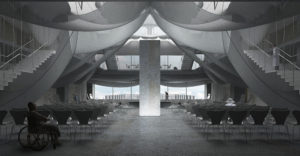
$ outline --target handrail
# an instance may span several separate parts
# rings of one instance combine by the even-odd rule
[[[280,54],[279,55],[279,56],[288,62],[292,65],[297,69],[300,70],[300,67],[295,64]]]
[[[18,48],[8,55],[0,55],[0,56],[5,57],[10,57],[10,55],[11,55],[20,50],[20,49],[28,44],[33,41],[33,39],[31,40],[23,45],[22,45]]]
[[[258,49],[264,54],[268,57],[270,57],[272,56],[267,53],[262,49],[258,46],[253,43],[252,41],[248,40],[246,40]]]
[[[290,57],[290,58],[295,57],[298,55],[291,55],[285,52],[285,51],[278,47],[275,47],[278,49],[286,55]]]
[[[1,65],[0,68],[0,69],[4,67],[6,65],[17,57],[23,54],[18,54],[16,55],[8,61]]]
[[[300,67],[295,64],[288,59],[283,56],[280,54],[278,55],[296,68],[296,69],[300,70]],[[259,47],[249,40],[248,40],[250,43],[256,47],[262,52],[269,57],[272,57],[268,54],[263,50]]]
[[[282,49],[278,47],[274,46],[274,44],[268,40],[267,39],[263,40],[265,41],[271,45],[273,47],[274,47],[278,49],[286,55],[292,58],[292,57],[296,57],[298,55],[291,55],[286,52]]]
[[[35,50],[30,54],[29,55],[19,54],[16,55],[12,58],[0,66],[0,70],[2,68],[13,60],[18,56],[23,56],[21,55],[28,57],[30,57],[31,56],[43,47],[45,46],[45,45],[48,41],[45,42],[45,43],[40,46],[40,47]]]
[[[31,53],[32,54],[27,55],[29,58],[31,56],[43,47],[45,46],[48,41],[45,42],[45,43]]]
[[[270,44],[270,45],[274,47],[274,44],[270,41],[266,39],[262,40],[265,41]]]

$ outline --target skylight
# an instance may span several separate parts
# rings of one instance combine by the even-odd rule
[[[197,62],[193,61],[192,70],[194,70],[200,67],[200,66]]]
[[[221,15],[219,14],[223,14],[228,8],[231,2],[229,1],[215,1],[213,2],[194,2],[198,5],[199,3],[203,3],[202,5],[202,9],[203,9],[211,13]]]
[[[81,15],[89,13],[98,9],[96,6],[96,2],[68,2],[69,6],[70,6],[71,12],[72,13],[76,15]],[[102,3],[104,3],[103,1]]]
[[[143,24],[133,35],[135,37],[155,37],[166,36],[166,35],[160,28],[156,23],[153,17],[151,16],[153,15],[148,15],[148,16]]]

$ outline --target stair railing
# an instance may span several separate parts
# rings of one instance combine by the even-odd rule
[[[44,45],[46,45],[48,41],[47,41],[35,50],[29,54],[28,55],[21,53],[20,53],[16,55],[12,58],[9,60],[5,62],[0,66],[0,70],[6,69],[4,68],[19,57],[17,56],[25,57],[21,59],[23,59],[29,57],[30,57],[42,48],[46,46]],[[17,48],[20,50],[21,50],[21,48]]]
[[[5,79],[10,76],[5,74],[7,73],[4,72],[5,71],[7,71],[11,69],[14,73],[15,69],[16,71],[15,66],[17,64],[11,63],[14,62],[16,60],[16,63],[18,60],[16,59],[18,59],[22,58],[20,59],[22,60],[26,58],[30,58],[32,55],[36,53],[44,47],[45,47],[48,42],[47,40],[45,43],[44,43],[36,49],[29,54],[19,53],[7,61],[3,63],[0,67],[0,71],[3,71],[2,74],[3,75],[0,75],[2,79],[3,83],[5,83]],[[31,63],[32,61],[32,67],[34,67],[35,62],[33,62],[38,60],[32,60]],[[17,48],[20,50],[21,50],[21,48]],[[40,62],[40,58],[38,59]],[[18,62],[18,64],[19,63],[21,62]]]
[[[289,57],[289,58],[293,58],[297,56],[297,54],[293,55],[290,54],[285,51],[279,47],[277,47],[271,42],[269,40],[265,39],[264,40],[263,39],[264,43],[268,43],[271,47],[275,47],[281,52],[279,53],[285,53],[283,54]]]
[[[19,51],[27,45],[33,41],[33,39],[31,39],[31,40],[22,45],[18,48],[16,49],[11,53],[7,55],[0,55],[0,57],[3,57],[8,58],[12,56],[17,52]]]
[[[258,64],[260,64],[263,68],[265,70],[267,67],[267,60],[271,59],[272,56],[269,54],[264,50],[260,47],[252,42],[253,41],[247,40],[249,44],[250,43],[252,46],[250,47],[255,47],[262,55],[263,53],[263,57],[258,57],[256,58],[260,60],[256,60],[258,61]],[[262,64],[259,63],[264,63]]]
[[[289,75],[287,74],[286,70],[291,71],[292,71],[292,84],[294,87],[296,78],[295,72],[296,74],[296,72],[299,73],[296,71],[300,71],[300,67],[285,57],[280,54],[279,53],[279,57],[283,59],[282,61],[284,61],[283,66],[283,76],[284,78],[288,78]]]
[[[300,71],[300,70],[299,66],[295,64],[295,63],[290,60],[291,59],[297,57],[297,54],[293,55],[292,55],[288,53],[282,49],[278,47],[275,48],[279,50],[279,58],[280,56],[282,63],[283,61],[283,78],[287,78],[288,75],[286,71],[289,70],[287,71],[292,71],[292,84],[294,87],[295,83],[296,76],[295,73],[296,71]],[[275,47],[273,43],[265,39],[266,43],[268,43],[272,46]],[[287,56],[288,58],[284,57]]]
[[[284,56],[285,55],[291,57],[296,57],[294,56],[289,54],[283,50],[277,47],[272,46],[275,48],[279,50],[279,55],[278,53],[279,59],[279,68],[276,72],[278,73],[287,81],[291,78],[291,85],[294,86],[295,86],[296,76],[297,76],[296,73],[299,73],[300,75],[300,67],[293,62],[289,59]],[[253,47],[257,48],[259,52],[260,52],[266,56],[268,57],[272,57],[274,55],[270,55],[264,50],[260,47],[253,43],[252,41],[248,40],[248,41],[252,46]],[[266,67],[266,63],[268,62],[264,62],[264,67]],[[274,45],[271,43],[270,43],[270,44]],[[282,72],[281,75],[280,72],[281,72]],[[291,73],[292,75],[290,75]],[[300,76],[299,74],[298,76]],[[289,76],[293,76],[291,77]],[[274,68],[275,70],[275,67]]]

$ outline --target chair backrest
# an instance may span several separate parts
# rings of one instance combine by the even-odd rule
[[[250,111],[250,115],[251,115],[254,121],[254,124],[257,125],[263,125],[264,122],[267,115],[268,115],[269,111],[269,107],[257,107],[257,106],[252,110]]]
[[[192,105],[191,107],[191,111],[190,111],[192,114],[196,114],[197,112],[198,107],[199,109],[199,105]]]
[[[211,121],[213,125],[217,125],[220,124],[220,123],[224,116],[226,112],[225,110],[209,110],[208,109],[207,114],[211,120]]]
[[[194,112],[196,116],[197,117],[201,116],[202,118],[201,112],[200,114],[199,108],[195,108]]]
[[[95,108],[92,110],[93,114],[92,112],[91,120],[97,120],[97,117],[100,116],[101,116],[102,109],[100,108]]]
[[[81,125],[87,125],[89,120],[92,115],[93,111],[87,110],[77,110],[79,111],[74,111],[74,113],[77,117],[78,120]]]
[[[272,108],[271,113],[275,120],[277,126],[278,125],[284,125],[285,121],[286,121],[287,117],[289,114],[289,110],[285,109],[273,109]]]
[[[16,125],[24,125],[24,122],[28,112],[26,111],[28,110],[22,109],[12,109],[11,111],[10,109],[10,114],[11,114]]]
[[[210,118],[207,114],[207,109],[205,108],[198,108],[197,114],[195,115],[200,116],[204,119],[202,120],[209,120]]]
[[[109,107],[107,109],[108,113],[111,112],[113,112],[114,108],[114,105],[112,104],[110,104],[106,107]]]
[[[234,125],[241,125],[243,121],[244,121],[247,116],[247,111],[245,110],[232,110],[227,112],[229,113],[228,114],[229,116],[232,120]]]
[[[0,113],[0,125],[3,124],[3,120],[5,117],[7,113],[7,111],[3,110],[1,110]]]
[[[191,112],[192,114],[192,105],[190,104],[186,105],[185,106],[187,112]]]
[[[130,106],[137,107],[138,109],[139,105],[139,102],[136,102],[132,101],[128,103]]]
[[[53,112],[53,116],[57,121],[59,125],[66,125],[67,123],[68,118],[71,116],[71,111],[65,110],[56,110],[54,111]]]
[[[292,112],[294,117],[295,117],[296,120],[298,125],[300,125],[300,110],[295,110]]]
[[[159,107],[164,108],[170,107],[172,103],[169,101],[162,101],[160,104],[162,105]]]
[[[103,107],[103,111],[105,111],[102,113],[107,114],[109,113],[109,110],[108,105],[104,105]]]

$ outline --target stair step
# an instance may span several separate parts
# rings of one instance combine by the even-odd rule
[[[1,83],[0,81],[0,86],[3,86],[3,88],[6,86],[8,86],[9,82],[3,81]]]
[[[255,51],[256,50],[247,50],[243,52],[245,53],[245,55],[252,61],[263,71],[266,73],[276,72],[276,74],[286,82],[290,86],[294,88],[294,90],[298,90],[300,95],[300,71],[287,70],[289,69],[293,69],[287,65],[280,64],[279,69],[279,71],[276,71],[273,66],[273,58],[271,57],[267,57],[267,56]]]
[[[53,51],[48,51],[42,50],[33,54],[28,58],[23,59],[23,60],[13,67],[12,66],[13,70],[8,70],[0,71],[0,90],[4,90],[5,86],[6,86],[16,78],[23,72],[28,73],[33,73],[54,54],[57,52]],[[1,77],[1,75],[6,75],[3,77]]]

